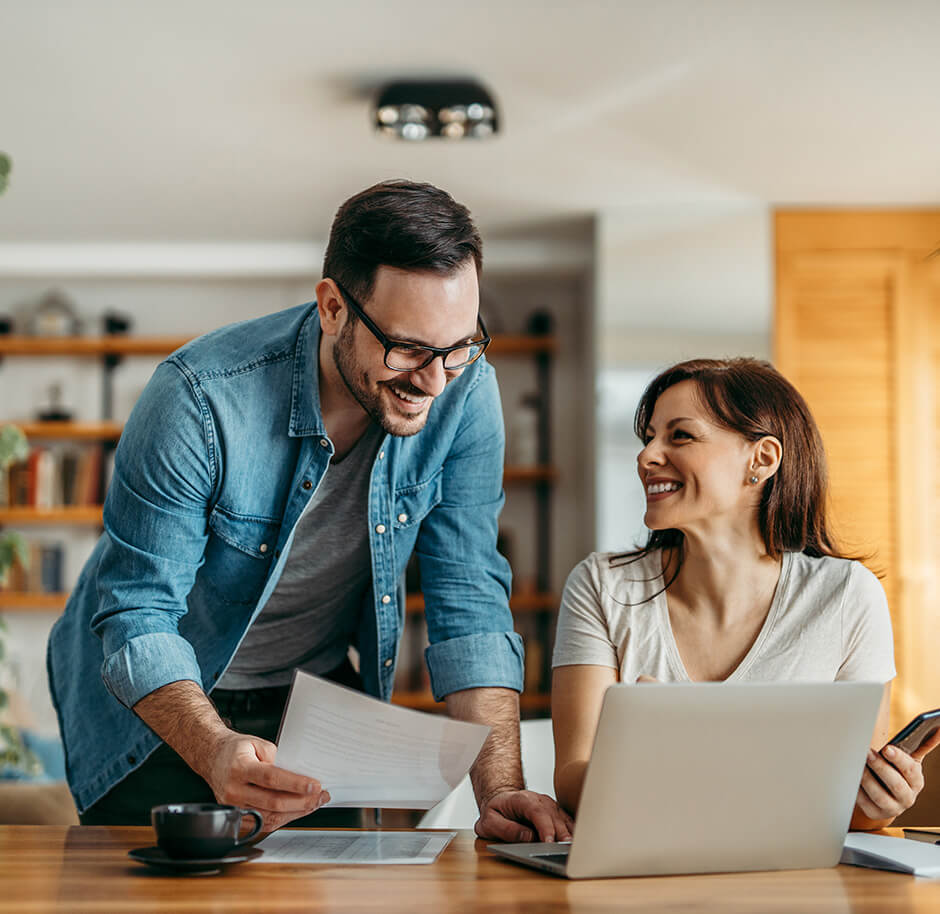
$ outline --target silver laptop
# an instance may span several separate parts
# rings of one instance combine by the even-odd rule
[[[882,684],[857,682],[809,684],[720,683],[612,685],[606,692],[571,843],[489,845],[489,849],[508,859],[570,878],[608,877],[829,867],[838,864],[882,697]]]

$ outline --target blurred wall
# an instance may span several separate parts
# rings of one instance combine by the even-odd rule
[[[632,428],[633,413],[645,386],[659,370],[685,358],[747,355],[769,359],[772,309],[772,244],[770,209],[767,205],[743,202],[633,207],[601,214],[597,219],[595,260],[596,322],[594,337],[596,341],[596,549],[621,550],[644,541],[647,533],[642,521],[646,500],[636,474],[635,461],[640,448]]]

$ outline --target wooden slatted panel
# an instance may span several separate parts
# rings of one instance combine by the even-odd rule
[[[778,332],[787,336],[778,340],[778,367],[797,386],[809,403],[822,433],[829,461],[833,515],[841,542],[849,552],[872,553],[868,564],[880,575],[893,611],[896,604],[895,559],[895,497],[893,485],[896,469],[893,427],[893,311],[896,295],[896,271],[891,260],[877,256],[825,254],[782,257],[779,266],[781,307],[787,310],[778,323]],[[900,628],[901,620],[894,616],[895,628]]]
[[[934,416],[932,445],[931,449],[934,497],[928,532],[932,545],[927,592],[927,612],[940,619],[940,262],[935,258],[930,266],[927,285],[927,303],[931,342],[930,359],[932,379]],[[933,640],[933,647],[940,645],[940,640]]]
[[[776,338],[777,364],[801,386],[817,412],[831,454],[838,510],[850,534],[864,531],[890,573],[885,583],[894,622],[898,676],[892,691],[892,726],[899,727],[917,712],[940,704],[940,667],[935,658],[940,639],[940,252],[940,209],[927,210],[786,210],[775,213],[777,280]],[[940,815],[940,793],[919,814],[904,824],[934,822]],[[828,315],[813,314],[812,304],[830,309]],[[940,777],[939,753],[932,774]]]
[[[933,538],[933,558],[931,595],[935,612],[940,612],[940,468],[936,450],[940,445],[940,263],[931,272],[932,281],[929,287],[928,301],[930,310],[931,350],[930,364],[933,371],[934,413],[934,434],[933,438],[934,452],[934,503],[931,530]]]

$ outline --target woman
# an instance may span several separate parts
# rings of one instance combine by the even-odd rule
[[[827,486],[824,450],[816,425],[802,396],[770,364],[752,359],[684,361],[659,375],[646,389],[637,410],[634,428],[645,445],[638,458],[638,472],[648,500],[644,522],[651,532],[645,548],[625,554],[592,554],[570,574],[561,605],[553,662],[552,712],[556,747],[555,787],[559,803],[573,813],[577,807],[605,689],[614,682],[671,681],[814,681],[863,680],[885,682],[884,695],[871,745],[881,748],[887,740],[890,681],[895,677],[891,625],[884,593],[877,579],[858,562],[843,556],[835,546],[826,512]],[[920,761],[927,748],[911,756],[892,746],[880,754],[870,749],[852,820],[852,828],[881,828],[912,805],[924,782]]]

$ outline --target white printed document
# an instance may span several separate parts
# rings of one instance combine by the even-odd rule
[[[841,863],[934,878],[940,877],[940,847],[912,840],[862,832],[851,832],[846,836]]]
[[[321,864],[425,864],[433,862],[457,833],[440,831],[432,833],[426,832],[334,831],[330,830],[282,829],[273,833],[256,845],[265,852],[253,862],[260,863]]]
[[[475,760],[489,732],[489,726],[458,721],[389,704],[297,670],[281,725],[276,756],[277,766],[317,779],[331,796],[330,806],[430,809],[458,784]]]

